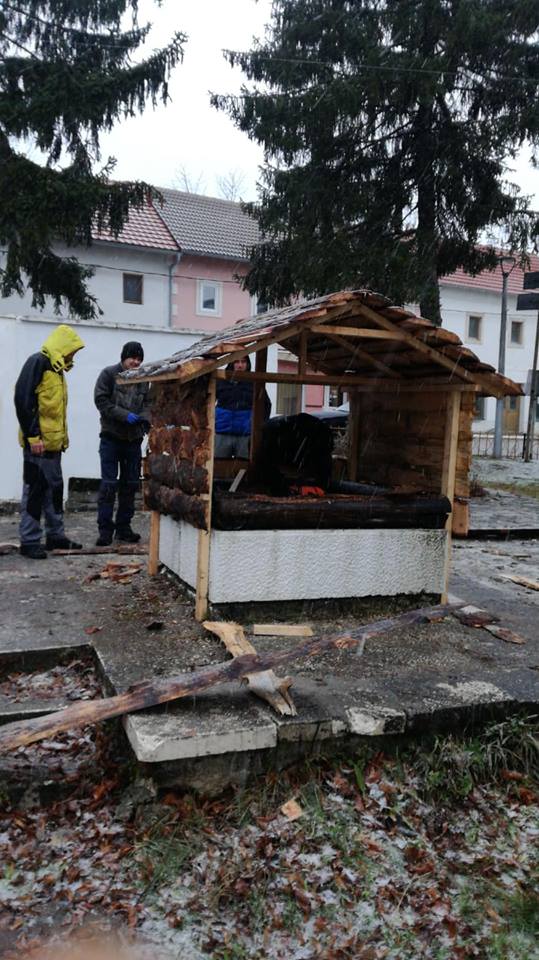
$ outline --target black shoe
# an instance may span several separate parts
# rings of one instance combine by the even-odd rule
[[[117,529],[115,535],[115,540],[127,543],[131,543],[134,544],[139,542],[141,538],[139,534],[134,532],[130,527],[124,527],[126,528]]]
[[[112,532],[104,531],[99,533],[98,539],[96,541],[96,546],[100,547],[111,546],[113,538]]]
[[[59,549],[66,550],[78,550],[82,549],[82,544],[71,540],[66,537],[46,537],[46,549],[49,550]]]
[[[47,553],[44,547],[39,543],[20,544],[20,554],[32,559],[47,559]]]

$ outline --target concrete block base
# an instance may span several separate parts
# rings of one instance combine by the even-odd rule
[[[230,531],[212,530],[210,551],[209,602],[215,604],[359,597],[419,593],[441,594],[444,588],[445,547],[447,535],[444,530],[394,529],[371,530],[336,529],[332,530],[286,530]],[[187,523],[160,516],[160,560],[192,588],[196,587],[198,531]]]

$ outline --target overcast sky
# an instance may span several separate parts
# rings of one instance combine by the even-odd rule
[[[221,54],[223,49],[250,49],[253,36],[263,37],[265,24],[270,20],[271,0],[189,0],[164,0],[160,8],[150,0],[140,0],[139,22],[151,21],[154,25],[149,41],[150,48],[164,46],[175,31],[180,30],[188,34],[184,60],[174,71],[170,85],[171,102],[165,107],[147,108],[143,115],[118,124],[112,133],[101,138],[103,160],[112,155],[118,160],[114,176],[119,179],[143,179],[157,186],[180,187],[178,172],[183,165],[195,183],[201,177],[197,192],[218,195],[216,177],[226,175],[235,169],[245,174],[242,199],[255,199],[258,166],[262,163],[262,149],[236,129],[227,115],[212,108],[209,102],[209,91],[221,93],[237,92],[243,79],[240,69],[232,70]],[[532,169],[527,151],[518,160],[513,178],[523,191],[534,195],[533,205],[539,209],[539,171]]]

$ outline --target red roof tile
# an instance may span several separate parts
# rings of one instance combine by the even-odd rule
[[[502,273],[499,265],[492,271],[484,271],[475,276],[467,275],[461,267],[455,273],[440,278],[440,282],[445,285],[454,285],[493,291],[502,293]],[[523,280],[524,272],[533,271],[539,271],[539,256],[530,256],[530,264],[525,271],[516,264],[508,279],[508,292],[516,294],[523,292]]]
[[[116,238],[109,230],[93,231],[93,240],[124,244],[152,249],[169,250],[173,251],[179,249],[178,245],[167,227],[151,203],[146,205],[139,209],[131,208],[128,220],[119,234]]]

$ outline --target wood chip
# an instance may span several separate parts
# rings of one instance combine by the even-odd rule
[[[525,644],[526,640],[509,629],[495,624],[492,623],[484,625],[484,629],[491,633],[494,636],[507,642],[520,645]]]
[[[281,813],[290,821],[296,820],[303,816],[304,812],[300,805],[293,798],[283,804],[280,808]]]
[[[314,635],[311,627],[307,624],[295,624],[271,623],[269,624],[254,624],[251,631],[253,635],[262,636],[301,636],[309,637]]]

